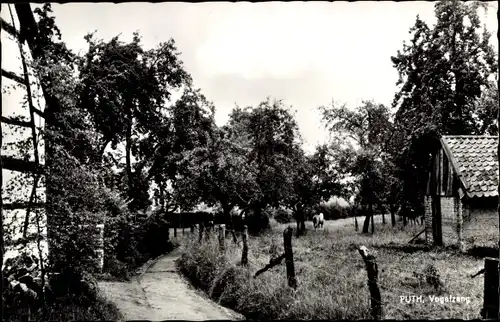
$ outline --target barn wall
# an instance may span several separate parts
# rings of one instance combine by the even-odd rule
[[[497,209],[495,204],[490,202],[486,202],[483,204],[478,203],[471,205],[470,214],[464,220],[464,227],[463,231],[464,235],[464,241],[469,248],[471,246],[496,247],[498,242],[499,224]]]
[[[425,235],[425,239],[427,244],[431,244],[433,243],[432,224],[432,197],[430,196],[425,196],[424,201],[424,215]]]
[[[457,205],[459,204],[454,197],[441,197],[441,203],[442,225],[442,229],[443,241],[444,245],[458,245],[458,234],[457,230],[458,216],[458,212]]]

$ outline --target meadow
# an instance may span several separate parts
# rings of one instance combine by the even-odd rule
[[[365,265],[357,249],[363,244],[376,256],[379,272],[379,284],[381,292],[385,319],[479,319],[483,298],[483,276],[469,277],[483,268],[483,259],[460,253],[452,248],[429,249],[423,243],[423,234],[412,244],[408,244],[409,240],[424,228],[418,225],[402,227],[402,222],[393,228],[389,223],[383,225],[378,217],[374,234],[365,235],[354,230],[354,220],[350,219],[327,221],[324,229],[315,231],[311,222],[307,223],[307,235],[292,239],[296,275],[298,282],[297,291],[287,287],[286,270],[284,262],[253,279],[253,274],[268,263],[271,257],[276,257],[283,253],[283,231],[288,225],[272,222],[272,228],[261,236],[249,238],[249,267],[240,266],[242,243],[234,244],[229,237],[226,241],[226,251],[223,256],[219,251],[216,235],[198,245],[197,239],[187,234],[183,238],[183,254],[179,262],[180,269],[194,285],[202,289],[214,300],[241,313],[250,319],[370,319],[370,302]],[[467,297],[467,302],[455,303],[430,301],[434,297]],[[422,302],[406,303],[401,296],[422,296]]]

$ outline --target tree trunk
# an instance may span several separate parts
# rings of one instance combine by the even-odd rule
[[[126,142],[126,166],[127,184],[130,191],[130,194],[133,189],[132,177],[131,160],[131,125],[127,125]]]
[[[370,213],[366,211],[366,206],[363,207],[363,209],[368,213],[365,213],[365,218],[363,226],[363,228],[362,232],[366,234],[368,234],[369,227],[370,221]]]
[[[374,215],[372,203],[369,204],[369,209],[371,220],[371,233],[374,234]]]
[[[297,231],[296,236],[298,237],[305,234],[306,229],[305,224],[305,218],[304,213],[302,207],[298,207],[295,212],[296,214],[297,227]]]
[[[393,204],[391,204],[390,207],[391,219],[391,223],[394,228],[396,225],[395,208]]]
[[[131,156],[131,152],[132,144],[131,140],[132,132],[132,114],[130,104],[127,108],[127,116],[126,139],[126,145],[125,149],[126,165],[127,185],[129,190],[129,196],[133,198],[133,182],[132,175]]]
[[[159,191],[159,199],[160,207],[162,214],[165,210],[165,192],[163,180],[159,179],[158,181]]]

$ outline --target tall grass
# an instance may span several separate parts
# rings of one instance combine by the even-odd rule
[[[353,225],[337,228],[330,227],[327,221],[326,229],[316,231],[309,229],[307,235],[293,240],[295,268],[299,286],[296,292],[287,286],[285,264],[278,265],[254,279],[251,275],[268,263],[270,258],[283,252],[283,230],[286,225],[274,225],[272,230],[258,237],[250,238],[249,267],[240,267],[241,245],[232,244],[230,238],[226,242],[226,253],[221,256],[215,234],[210,241],[197,244],[197,238],[187,239],[183,246],[183,254],[179,263],[181,270],[194,284],[202,289],[214,300],[241,313],[251,319],[364,319],[370,317],[370,304],[366,273],[363,261],[357,251],[358,245],[365,245],[375,254],[379,268],[379,280],[384,304],[385,318],[405,319],[412,318],[432,319],[453,318],[465,319],[478,318],[482,303],[482,278],[471,279],[469,275],[478,271],[482,265],[482,260],[460,254],[453,249],[429,249],[422,245],[410,245],[406,242],[423,227],[417,226],[402,228],[378,224],[374,235],[365,235],[354,231]],[[437,304],[429,301],[428,295],[470,297],[470,304],[454,303]],[[437,288],[427,282],[426,272],[430,266],[436,269],[443,287]],[[426,303],[401,303],[400,296],[422,295]]]

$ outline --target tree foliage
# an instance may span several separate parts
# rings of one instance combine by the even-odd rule
[[[373,215],[372,206],[384,203],[390,194],[387,190],[386,181],[394,175],[385,162],[387,158],[386,146],[392,135],[392,125],[388,108],[381,104],[376,104],[370,101],[364,101],[361,106],[351,110],[345,106],[333,103],[327,107],[321,107],[324,122],[335,137],[330,147],[338,163],[338,170],[346,182],[350,182],[350,192],[354,193],[355,201],[370,208],[365,222],[364,233],[368,232],[368,218]]]
[[[410,30],[412,37],[410,43],[404,43],[402,51],[398,51],[397,55],[391,58],[400,76],[398,81],[399,89],[395,96],[393,105],[397,110],[395,117],[395,134],[392,143],[395,162],[400,170],[400,178],[404,181],[402,198],[407,204],[406,210],[415,210],[422,201],[425,175],[429,162],[428,155],[436,146],[436,138],[443,134],[458,135],[491,133],[494,129],[491,116],[498,107],[492,108],[481,93],[498,92],[490,81],[497,70],[497,62],[489,40],[491,35],[481,24],[478,12],[481,6],[479,2],[441,1],[436,3],[435,8],[437,23],[431,28],[417,16],[415,24]]]

